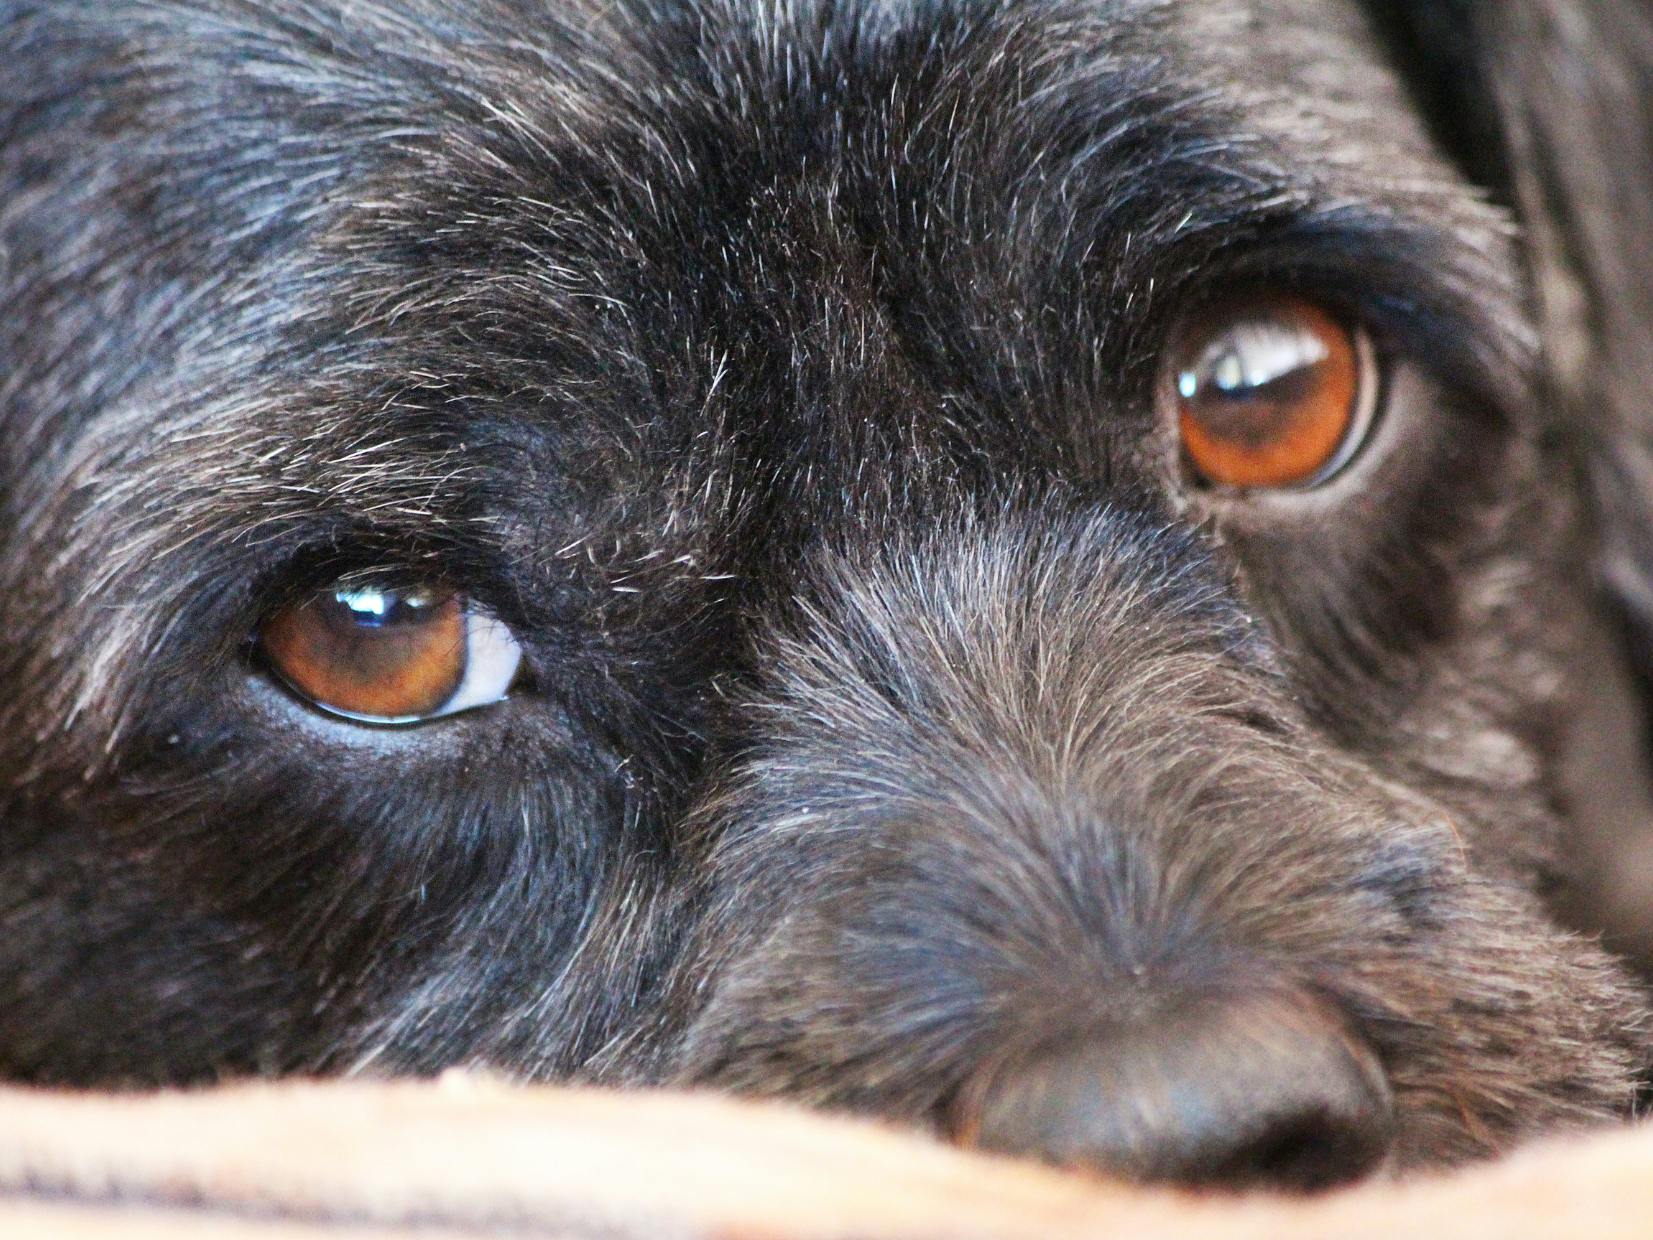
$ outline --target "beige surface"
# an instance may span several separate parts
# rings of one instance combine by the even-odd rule
[[[1402,1187],[1378,1185],[1310,1202],[1181,1198],[1136,1191],[954,1151],[868,1125],[685,1095],[619,1095],[450,1079],[436,1084],[251,1086],[189,1094],[111,1097],[0,1090],[0,1237],[78,1240],[270,1240],[521,1235],[587,1238],[789,1240],[957,1237],[973,1240],[1066,1240],[1071,1237],[1307,1240],[1311,1237],[1589,1237],[1593,1240],[1653,1237],[1653,1129],[1531,1150],[1496,1166]]]

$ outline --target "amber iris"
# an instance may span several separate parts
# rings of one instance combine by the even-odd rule
[[[1184,455],[1191,469],[1208,484],[1245,489],[1300,488],[1326,480],[1349,456],[1360,433],[1361,409],[1370,394],[1365,389],[1364,342],[1320,307],[1298,297],[1273,296],[1239,302],[1202,316],[1180,343],[1172,369],[1179,431]]]
[[[333,590],[273,613],[259,629],[260,648],[277,674],[305,697],[328,710],[363,719],[398,720],[432,715],[453,697],[464,679],[467,658],[466,617],[462,600],[456,595],[430,591],[399,592],[367,588]]]

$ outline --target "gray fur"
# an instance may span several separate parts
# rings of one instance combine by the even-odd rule
[[[1559,927],[1550,906],[1574,848],[1560,765],[1588,736],[1579,651],[1636,694],[1640,334],[1651,319],[1634,251],[1650,130],[1643,105],[1616,107],[1648,73],[1651,19],[1627,3],[1363,6],[1350,0],[671,2],[121,0],[0,4],[0,949],[0,1070],[36,1082],[158,1083],[252,1072],[430,1072],[454,1063],[605,1082],[699,1082],[944,1126],[977,1079],[1062,1037],[1103,1039],[1222,986],[1315,997],[1382,1066],[1400,1166],[1496,1152],[1527,1134],[1629,1114],[1648,1047],[1642,996],[1598,946]],[[1249,286],[1297,288],[1369,324],[1391,362],[1387,409],[1370,450],[1322,492],[1233,501],[1188,486],[1153,394],[1167,339],[1188,309]],[[314,714],[271,682],[247,642],[270,609],[338,577],[447,581],[483,602],[523,640],[534,683],[502,706],[407,731],[369,730]],[[1603,84],[1583,109],[1555,83],[1588,64]]]

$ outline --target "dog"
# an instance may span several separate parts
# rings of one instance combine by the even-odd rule
[[[0,0],[0,1073],[47,1085],[145,1086],[277,1074],[430,1074],[455,1065],[614,1085],[691,1084],[883,1117],[974,1146],[1147,1181],[1304,1189],[1490,1155],[1532,1134],[1629,1116],[1650,1050],[1645,998],[1627,968],[1560,918],[1591,807],[1634,805],[1643,756],[1600,712],[1636,722],[1653,574],[1649,412],[1653,19],[1631,1],[1279,0]]]

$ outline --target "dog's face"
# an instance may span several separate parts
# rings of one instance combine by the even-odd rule
[[[1519,1134],[1626,1111],[1641,1043],[1628,992],[1603,954],[1553,927],[1539,899],[1558,852],[1554,753],[1571,711],[1563,660],[1595,622],[1576,466],[1531,287],[1535,251],[1464,169],[1522,164],[1393,65],[1415,35],[1346,0],[1035,3],[197,4],[0,7],[0,427],[0,821],[0,1064],[32,1080],[155,1082],[233,1072],[499,1066],[534,1076],[703,1082],[931,1123],[966,1140],[1147,1176],[1309,1183],[1502,1148]]]

